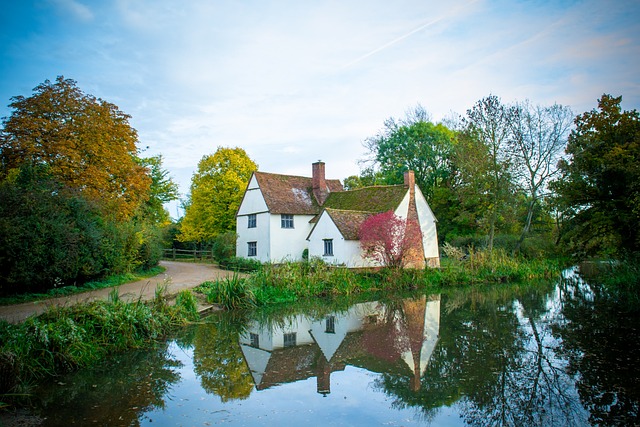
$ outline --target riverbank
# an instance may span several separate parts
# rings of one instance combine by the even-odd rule
[[[301,299],[343,295],[370,292],[393,292],[409,290],[421,290],[429,292],[437,292],[448,287],[459,286],[471,286],[494,283],[514,283],[523,281],[559,279],[563,265],[562,261],[545,259],[531,260],[517,259],[507,255],[502,251],[495,251],[490,254],[486,252],[473,252],[465,259],[444,259],[441,268],[420,270],[404,269],[355,270],[327,265],[320,260],[314,260],[281,264],[266,264],[255,273],[243,277],[235,276],[205,283],[194,289],[206,295],[209,302],[218,304],[228,309],[239,309],[257,306],[295,302]]]
[[[22,322],[30,316],[41,314],[54,307],[63,307],[100,300],[104,301],[108,300],[110,294],[117,289],[121,299],[127,301],[134,301],[139,300],[147,301],[155,298],[155,292],[158,286],[163,286],[168,297],[176,296],[180,291],[193,288],[206,281],[217,280],[232,276],[234,273],[227,270],[223,270],[211,264],[202,264],[172,261],[161,261],[160,265],[164,270],[162,274],[136,281],[83,293],[11,305],[0,306],[0,319],[12,323]]]

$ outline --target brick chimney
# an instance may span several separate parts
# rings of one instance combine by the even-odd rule
[[[409,170],[404,173],[404,186],[409,189],[413,191],[415,188],[415,176],[413,170]]]
[[[323,205],[327,197],[329,192],[326,184],[325,175],[325,162],[319,161],[312,164],[312,180],[313,192],[316,199],[319,205]]]

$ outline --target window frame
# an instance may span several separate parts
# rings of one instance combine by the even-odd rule
[[[256,257],[257,255],[257,242],[255,241],[249,241],[251,242],[247,242],[247,257]]]
[[[324,256],[334,256],[334,252],[333,239],[323,239],[324,249],[323,257]]]
[[[247,228],[257,228],[257,214],[249,214],[247,217]]]
[[[294,215],[292,214],[281,214],[281,228],[284,229],[294,229]]]

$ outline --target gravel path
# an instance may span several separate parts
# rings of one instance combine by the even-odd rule
[[[134,282],[124,284],[117,287],[121,298],[127,300],[135,300],[139,298],[149,300],[154,298],[157,285],[167,284],[167,295],[172,296],[183,290],[192,288],[206,281],[232,276],[233,272],[222,270],[210,264],[203,264],[169,261],[161,261],[160,265],[166,268],[165,272],[153,277]],[[40,314],[52,306],[62,306],[102,299],[106,300],[114,287],[110,287],[74,295],[7,306],[0,306],[0,319],[15,323],[21,322],[30,316]]]

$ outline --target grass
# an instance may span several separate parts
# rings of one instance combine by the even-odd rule
[[[93,281],[85,283],[80,286],[67,286],[58,288],[54,288],[44,293],[31,293],[1,297],[0,300],[0,305],[10,305],[41,300],[51,298],[71,295],[94,290],[117,286],[127,283],[155,276],[165,271],[165,267],[157,266],[151,269],[143,271],[113,275],[99,281]]]
[[[237,276],[212,282],[206,282],[194,290],[205,294],[210,302],[218,304],[228,309],[289,303],[310,298],[339,296],[376,292],[421,290],[436,292],[446,287],[488,284],[516,283],[530,280],[551,279],[560,276],[561,266],[559,262],[544,260],[526,260],[507,255],[505,251],[496,250],[492,252],[484,251],[472,251],[463,259],[443,259],[443,268],[419,270],[385,269],[374,271],[360,271],[327,265],[320,260],[312,260],[305,262],[295,262],[276,265],[268,263],[251,275],[241,278]]]
[[[14,398],[28,394],[29,384],[47,377],[52,377],[90,365],[113,353],[148,346],[150,342],[160,339],[179,326],[199,318],[195,296],[189,291],[183,291],[177,296],[175,305],[169,305],[165,293],[160,289],[153,300],[146,302],[139,300],[128,303],[121,300],[117,293],[112,293],[108,301],[101,301],[64,307],[55,307],[39,316],[33,316],[19,324],[0,323],[0,407]]]

